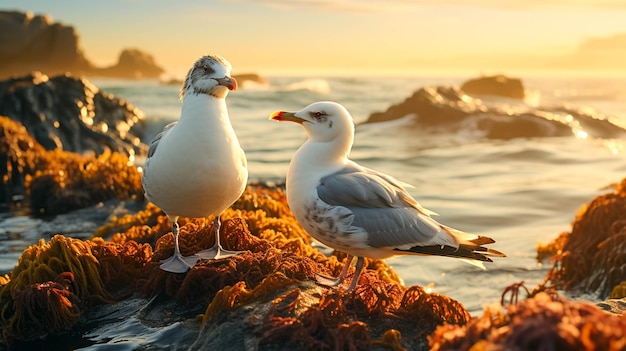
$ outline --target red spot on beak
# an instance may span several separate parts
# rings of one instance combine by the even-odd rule
[[[274,112],[270,115],[270,119],[274,120],[281,121],[283,120],[282,116],[288,112],[285,111],[278,111]]]

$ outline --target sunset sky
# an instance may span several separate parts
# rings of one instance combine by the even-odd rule
[[[81,44],[88,59],[98,65],[113,65],[123,48],[137,48],[152,54],[171,76],[181,77],[196,58],[206,53],[219,53],[230,60],[236,73],[287,74],[310,73],[331,75],[342,74],[366,74],[370,75],[474,72],[481,73],[535,71],[551,72],[574,71],[593,71],[609,74],[616,72],[626,73],[626,1],[620,0],[372,0],[192,0],[182,1],[160,0],[117,0],[95,1],[55,0],[0,0],[0,9],[25,11],[51,15],[54,21],[75,27],[80,36]]]

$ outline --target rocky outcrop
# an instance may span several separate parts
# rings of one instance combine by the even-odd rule
[[[461,121],[469,115],[482,112],[486,112],[486,107],[479,101],[465,95],[463,91],[455,87],[438,86],[436,87],[425,87],[418,90],[411,96],[399,104],[393,105],[384,112],[376,112],[371,114],[366,123],[370,123],[388,121],[403,118],[409,115],[415,115],[420,123],[427,125],[447,124]]]
[[[79,35],[73,27],[54,22],[49,15],[34,15],[29,12],[25,13],[14,11],[0,11],[0,78],[5,78],[27,74],[32,71],[42,71],[49,75],[55,75],[71,72],[76,75],[98,76],[126,78],[157,78],[164,71],[150,55],[135,49],[128,49],[123,51],[116,65],[105,68],[96,67],[87,60],[80,45]]]
[[[457,87],[444,86],[422,87],[403,101],[389,107],[386,111],[372,113],[364,124],[383,122],[406,119],[409,127],[415,127],[416,133],[455,133],[460,132],[480,138],[499,139],[568,136],[607,138],[626,138],[626,130],[611,118],[589,110],[560,107],[540,109],[521,104],[512,108],[504,108],[495,101],[468,96],[465,91]]]
[[[35,72],[29,75],[0,82],[0,114],[22,123],[31,135],[47,150],[58,149],[80,153],[92,152],[99,155],[107,150],[120,152],[130,155],[141,155],[146,153],[146,145],[141,143],[144,113],[128,102],[101,91],[87,80],[69,75],[62,75],[50,78],[46,75],[39,72]]]
[[[85,155],[59,150],[46,150],[30,135],[22,124],[7,117],[0,116],[0,191],[0,208],[12,208],[14,204],[18,207],[23,204],[22,199],[28,199],[24,202],[30,205],[32,215],[54,215],[88,207],[113,198],[143,200],[143,192],[141,181],[141,174],[128,155],[117,152],[105,152],[98,156],[92,153]],[[87,216],[83,215],[82,221],[87,220]],[[79,223],[67,223],[72,226]],[[43,235],[41,231],[36,235]]]
[[[121,53],[117,64],[110,67],[98,69],[98,68],[92,69],[88,75],[104,77],[121,77],[138,79],[145,78],[157,78],[165,71],[159,66],[158,66],[153,56],[137,49],[125,49]]]
[[[538,257],[545,257],[552,255],[551,260],[554,264],[548,273],[544,284],[566,290],[591,294],[597,294],[601,298],[626,296],[622,291],[621,295],[617,290],[625,290],[626,284],[626,177],[612,192],[597,196],[589,203],[583,206],[577,213],[570,232],[563,232],[553,242],[538,247]]]
[[[469,80],[462,84],[461,89],[465,92],[472,95],[486,95],[504,97],[516,99],[524,99],[525,93],[523,85],[521,80],[517,78],[510,78],[504,75],[496,75],[494,76],[485,76]]]
[[[54,23],[50,16],[35,15],[28,13],[0,11],[0,76],[25,73],[35,70],[39,70],[54,73],[63,72],[67,70],[88,71],[91,67],[81,50],[78,35],[74,28],[60,23]]]

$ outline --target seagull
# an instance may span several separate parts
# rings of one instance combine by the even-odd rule
[[[184,273],[200,259],[217,259],[233,255],[240,252],[223,250],[219,242],[220,214],[240,197],[246,186],[248,176],[246,156],[231,125],[225,99],[229,91],[237,90],[237,81],[230,76],[232,66],[226,59],[218,55],[207,55],[198,59],[190,69],[181,88],[182,111],[178,121],[169,124],[158,134],[150,145],[142,176],[142,183],[146,198],[161,208],[170,220],[175,243],[173,256],[161,262],[160,268],[169,272]],[[195,218],[204,217],[215,214],[214,227],[215,245],[211,248],[186,257],[181,255],[178,240],[179,227],[178,220],[180,216]]]
[[[364,266],[364,257],[381,259],[404,254],[445,256],[463,259],[484,269],[482,262],[492,262],[489,256],[505,257],[504,253],[482,246],[496,242],[491,238],[463,232],[438,223],[432,216],[437,214],[420,205],[404,188],[404,184],[390,176],[362,166],[348,158],[354,139],[354,124],[352,116],[345,107],[335,102],[324,101],[314,103],[297,112],[278,111],[271,114],[270,119],[278,121],[291,121],[303,126],[308,136],[307,141],[300,147],[291,160],[286,177],[286,190],[288,203],[296,218],[303,227],[313,238],[329,247],[348,254],[347,261],[338,277],[334,277],[318,274],[317,283],[334,288],[345,280],[352,261],[357,257],[356,269],[348,291],[354,290]]]

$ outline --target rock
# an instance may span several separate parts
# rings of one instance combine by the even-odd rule
[[[46,150],[27,133],[26,129],[22,124],[7,117],[0,117],[0,157],[0,178],[4,180],[0,185],[0,206],[9,208],[11,203],[19,203],[28,195],[26,203],[30,205],[32,215],[52,215],[87,207],[109,199],[143,199],[143,190],[141,184],[141,175],[127,154],[107,151],[97,156],[92,153],[83,155],[72,152],[54,150],[50,151]]]
[[[521,80],[516,78],[510,78],[503,75],[497,75],[493,76],[486,76],[466,81],[460,88],[467,93],[475,95],[487,95],[505,97],[515,99],[524,99],[525,95],[524,88]]]
[[[27,73],[33,70],[40,70],[55,74],[62,73],[68,70],[81,71],[88,71],[91,67],[80,47],[78,35],[73,27],[53,22],[50,16],[34,15],[30,12],[24,13],[13,11],[0,11],[0,77]]]
[[[136,49],[126,49],[121,53],[117,64],[111,67],[98,69],[98,68],[93,69],[87,74],[92,76],[111,77],[120,77],[137,79],[148,78],[157,78],[165,71],[160,66],[156,64],[155,59],[149,54]]]
[[[158,78],[164,71],[155,61],[152,56],[137,49],[127,49],[121,53],[118,63],[112,67],[100,68],[96,67],[87,60],[80,45],[79,35],[74,27],[54,22],[49,15],[34,15],[30,12],[24,13],[13,11],[0,11],[0,78],[5,78],[28,74],[32,71],[42,71],[49,75],[56,75],[71,72],[76,75],[96,76],[126,78]]]
[[[626,129],[617,123],[616,119],[593,112],[565,107],[556,107],[548,110],[544,110],[521,104],[502,104],[495,101],[484,100],[467,95],[465,91],[456,87],[444,86],[422,87],[402,102],[391,106],[384,112],[376,112],[371,114],[364,124],[401,120],[411,127],[415,127],[415,133],[461,133],[465,136],[473,136],[481,138],[506,140],[516,138],[579,136],[581,137],[614,138],[626,137]]]
[[[122,152],[128,155],[144,155],[147,151],[147,146],[140,141],[143,136],[143,112],[128,102],[101,91],[86,79],[77,78],[70,75],[61,75],[50,78],[46,75],[39,72],[34,72],[29,75],[0,82],[0,115],[4,115],[23,124],[31,135],[47,150],[58,149],[80,153],[92,152],[98,155],[106,150]]]
[[[508,139],[524,137],[559,136],[572,135],[572,130],[570,126],[559,121],[547,119],[538,114],[530,111],[525,113],[511,114],[489,106],[479,99],[473,98],[467,95],[460,88],[443,86],[421,88],[411,96],[401,103],[390,107],[384,112],[371,114],[366,123],[371,123],[395,120],[409,116],[414,116],[413,123],[416,127],[425,128],[435,132],[443,130],[447,132],[467,131],[473,129],[477,130],[481,136],[491,139]]]
[[[539,252],[544,251],[549,247],[555,256],[550,260],[555,263],[546,276],[546,282],[550,282],[555,288],[584,293],[596,294],[601,298],[608,298],[614,288],[620,286],[626,279],[626,180],[625,177],[613,192],[597,196],[589,203],[583,206],[577,213],[570,232],[562,234],[552,243],[547,244],[539,248]]]
[[[436,87],[425,87],[420,89],[401,103],[390,107],[385,112],[381,112],[371,114],[366,123],[371,123],[394,120],[405,117],[409,115],[415,115],[418,123],[424,125],[435,125],[457,123],[461,121],[469,115],[487,111],[479,100],[474,99],[466,95],[460,89],[453,87],[438,86]]]

